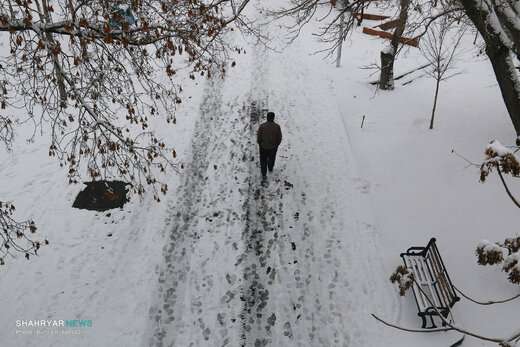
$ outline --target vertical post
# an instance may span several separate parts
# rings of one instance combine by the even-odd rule
[[[342,11],[340,19],[339,30],[339,36],[337,46],[337,51],[336,66],[338,69],[341,65],[342,49],[342,44],[344,39],[345,23],[345,14],[344,10],[348,5],[348,0],[340,0],[338,3],[339,10]]]

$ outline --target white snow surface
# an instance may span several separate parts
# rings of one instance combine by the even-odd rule
[[[47,156],[48,140],[45,134],[29,144],[22,129],[12,152],[0,151],[0,199],[15,201],[19,218],[35,218],[39,234],[50,240],[37,257],[10,259],[0,271],[0,347],[185,346],[447,346],[460,338],[459,332],[411,334],[385,327],[370,316],[371,312],[402,327],[420,328],[420,321],[412,293],[400,298],[388,278],[401,262],[399,255],[411,246],[424,246],[434,236],[453,283],[459,288],[481,300],[509,297],[519,291],[498,268],[477,266],[475,251],[480,239],[499,240],[514,236],[520,215],[492,175],[485,184],[479,183],[479,170],[452,153],[452,149],[477,163],[484,158],[483,145],[494,138],[508,144],[516,139],[489,62],[475,54],[471,36],[465,40],[462,73],[441,86],[434,131],[428,129],[435,83],[419,71],[395,82],[394,92],[377,91],[367,82],[374,78],[363,66],[376,62],[385,42],[357,31],[344,43],[342,68],[314,53],[324,48],[312,34],[322,24],[311,22],[293,44],[285,47],[284,27],[277,22],[264,21],[262,8],[277,1],[257,1],[249,14],[260,19],[259,29],[273,40],[269,49],[238,33],[227,38],[246,48],[246,54],[236,55],[237,65],[222,79],[202,80],[183,86],[189,99],[181,105],[175,127],[154,124],[159,133],[174,146],[185,169],[166,177],[171,192],[158,204],[149,196],[133,200],[122,209],[98,213],[70,208],[81,185],[66,185],[66,172]],[[452,310],[458,326],[492,336],[510,336],[518,327],[518,303],[482,308],[462,299]],[[274,111],[284,136],[273,175],[269,175],[267,187],[261,187],[255,136],[257,123],[251,121],[252,104]],[[92,327],[79,329],[79,334],[20,334],[15,320],[42,320],[92,319]],[[418,49],[409,48],[398,57],[395,76],[425,63]],[[492,346],[468,336],[462,346]]]

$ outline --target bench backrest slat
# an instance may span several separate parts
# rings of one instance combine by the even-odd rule
[[[453,306],[455,302],[459,300],[459,299],[455,291],[453,284],[452,284],[447,271],[445,267],[437,247],[435,243],[434,243],[432,248],[432,252],[437,260],[438,263],[442,270],[442,275],[445,286],[450,299],[450,306]]]
[[[434,243],[430,248],[428,254],[427,254],[436,270],[436,278],[438,286],[441,291],[446,301],[445,307],[451,307],[458,299],[447,273],[437,248]]]
[[[440,279],[442,275],[439,271],[438,264],[432,260],[430,252],[425,255],[425,261],[432,276],[432,285],[434,286],[436,293],[436,297],[440,300],[436,304],[437,307],[440,308],[448,307],[449,300],[441,283]]]
[[[447,281],[443,270],[434,253],[428,253],[428,257],[430,261],[432,269],[435,273],[435,277],[436,285],[438,289],[443,302],[443,307],[449,307],[452,300],[452,296],[447,286],[448,282]]]

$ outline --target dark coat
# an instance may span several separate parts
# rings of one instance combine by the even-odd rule
[[[264,149],[273,149],[279,146],[282,140],[282,134],[281,129],[279,125],[273,121],[268,121],[262,124],[261,124],[258,130],[257,135],[257,141],[260,147]]]

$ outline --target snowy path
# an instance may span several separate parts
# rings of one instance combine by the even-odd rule
[[[381,341],[380,331],[368,314],[375,309],[395,313],[396,306],[382,269],[377,249],[377,230],[371,218],[362,180],[357,177],[348,138],[330,86],[324,85],[328,79],[319,77],[319,71],[312,70],[306,48],[296,44],[281,55],[257,45],[241,67],[241,72],[208,82],[193,141],[193,161],[188,169],[181,199],[173,206],[169,240],[164,251],[165,263],[160,273],[157,302],[151,313],[153,322],[152,346],[378,346]],[[251,122],[252,102],[276,112],[284,133],[284,141],[279,151],[277,165],[267,187],[261,187],[255,138],[257,123]],[[238,82],[249,86],[250,94],[235,86]],[[245,71],[249,68],[250,80],[244,81]]]
[[[169,233],[169,240],[164,250],[165,263],[159,277],[159,303],[152,312],[155,323],[152,344],[157,346],[170,345],[182,346],[201,345],[210,340],[221,345],[235,345],[236,337],[230,336],[237,330],[238,322],[232,318],[238,315],[240,307],[237,303],[239,286],[233,263],[236,256],[240,251],[238,247],[243,217],[241,199],[247,189],[244,180],[248,172],[248,166],[241,147],[235,145],[248,140],[238,102],[228,103],[223,99],[223,80],[215,79],[208,83],[194,135],[192,166],[187,169],[186,180],[177,205],[172,207],[173,216]]]
[[[267,59],[262,59],[269,67],[269,79],[267,83],[269,107],[280,115],[279,120],[285,133],[278,176],[281,182],[288,181],[294,186],[278,197],[283,208],[281,222],[270,224],[278,233],[279,246],[272,260],[278,267],[278,281],[274,281],[272,301],[278,315],[278,333],[272,337],[273,345],[331,346],[360,346],[381,345],[378,327],[370,320],[369,313],[377,310],[397,312],[392,290],[385,281],[387,276],[382,273],[381,261],[376,242],[377,231],[371,216],[371,206],[364,193],[364,185],[356,173],[355,159],[352,154],[347,133],[335,103],[335,93],[331,85],[312,65],[317,61],[308,56],[308,47],[303,47],[298,41],[281,55],[270,53]],[[275,211],[277,202],[268,198],[269,203]]]

